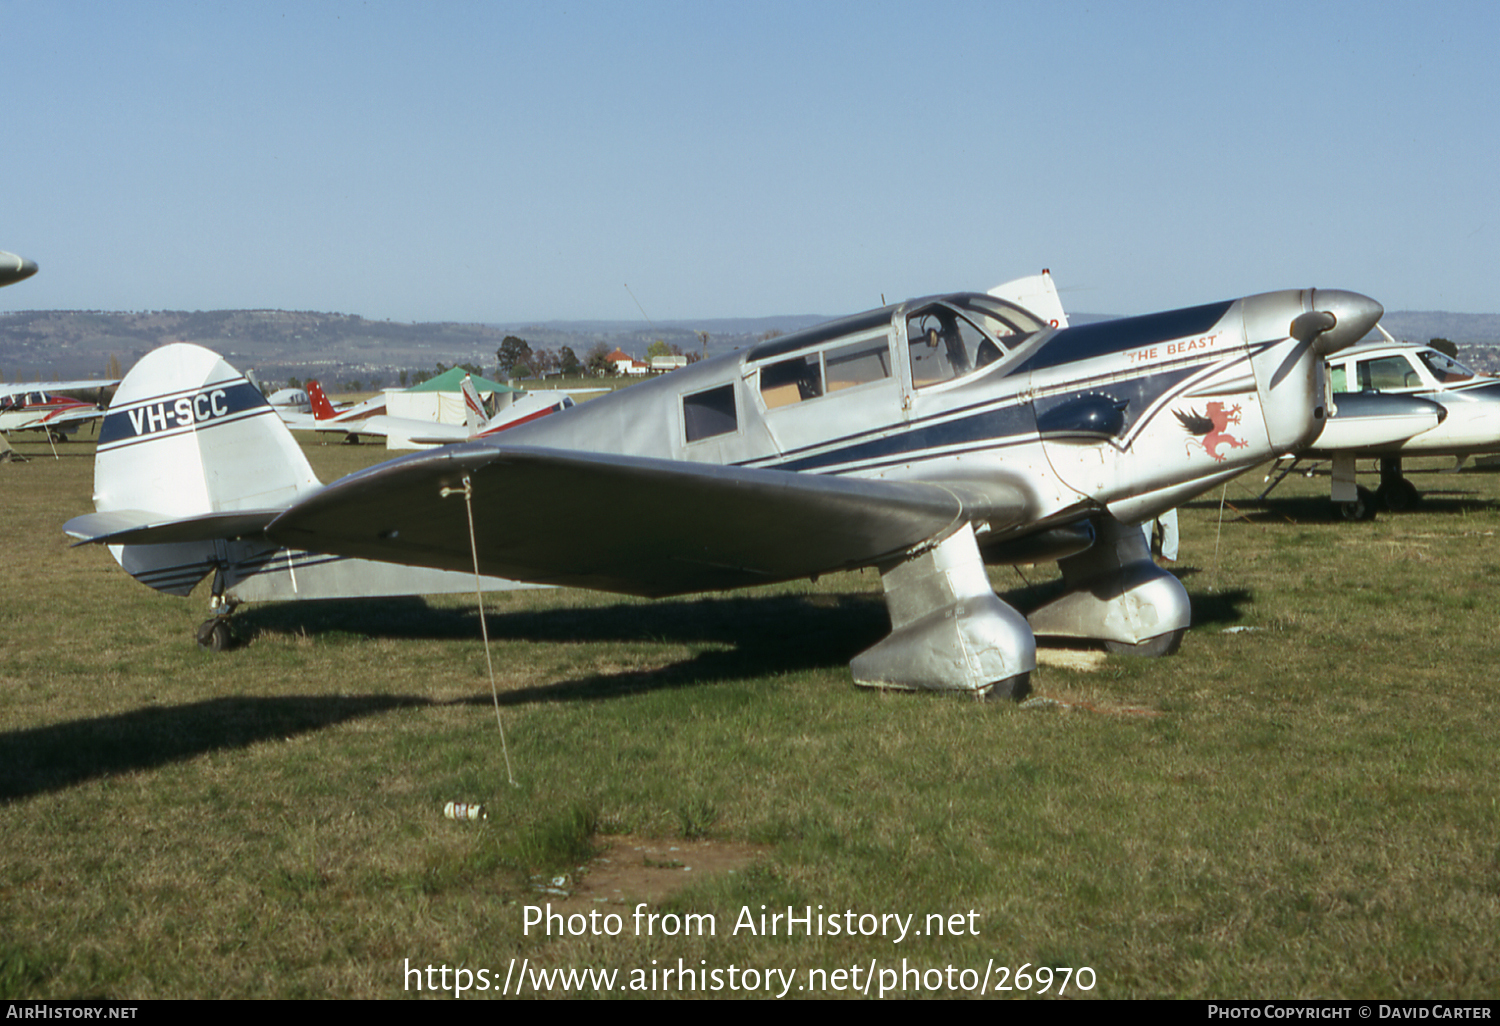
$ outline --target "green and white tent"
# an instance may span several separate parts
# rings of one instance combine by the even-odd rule
[[[461,389],[463,379],[466,373],[462,368],[454,367],[433,378],[405,390],[386,390],[387,412],[393,416],[422,421],[452,424],[465,423],[464,404]],[[524,390],[476,375],[473,379],[476,388],[488,405],[497,410],[505,407]]]

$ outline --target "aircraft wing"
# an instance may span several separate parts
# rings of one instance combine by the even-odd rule
[[[81,379],[68,381],[0,383],[0,396],[23,395],[29,393],[42,393],[50,395],[89,391],[93,392],[118,386],[122,379]]]
[[[971,485],[892,482],[563,450],[470,443],[410,456],[350,476],[296,503],[265,530],[275,542],[296,548],[453,570],[474,570],[462,480],[470,477],[480,572],[525,581],[656,596],[775,582],[876,563],[942,537],[967,520],[987,520],[996,528],[1020,522],[1024,503],[1020,490],[999,483],[978,494]]]
[[[95,406],[83,408],[78,408],[54,411],[50,414],[39,418],[27,426],[32,429],[80,424],[99,419],[104,416],[105,411]]]

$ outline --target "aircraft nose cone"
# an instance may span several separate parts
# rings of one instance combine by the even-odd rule
[[[33,261],[28,260],[8,252],[0,251],[0,286],[12,284],[27,279],[38,272],[38,265]]]
[[[1369,297],[1351,291],[1318,289],[1314,292],[1313,303],[1314,310],[1332,313],[1336,322],[1333,327],[1319,334],[1315,346],[1318,352],[1325,356],[1356,343],[1372,330],[1383,314],[1383,306]]]

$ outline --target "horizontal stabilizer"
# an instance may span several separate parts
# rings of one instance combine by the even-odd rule
[[[65,533],[79,540],[74,544],[162,544],[205,541],[259,536],[282,509],[214,513],[175,519],[163,514],[134,510],[119,510],[83,515],[69,520],[64,526]]]

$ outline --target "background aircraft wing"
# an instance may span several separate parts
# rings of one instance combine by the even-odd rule
[[[266,529],[273,541],[297,548],[454,570],[473,570],[462,479],[470,477],[480,570],[517,580],[654,596],[736,587],[803,577],[892,559],[968,520],[987,520],[998,527],[1019,522],[1024,501],[1018,489],[988,485],[982,495],[969,486],[891,482],[560,450],[470,443],[399,459],[345,478],[295,504]],[[442,489],[459,489],[445,498]]]
[[[65,394],[79,392],[96,392],[101,389],[113,389],[121,383],[121,379],[82,379],[73,381],[25,382],[0,383],[0,396],[24,395],[30,393],[41,393],[49,395]]]
[[[53,427],[72,424],[77,424],[99,419],[104,416],[105,411],[95,406],[54,411],[48,415],[43,416],[29,426],[34,428]]]

